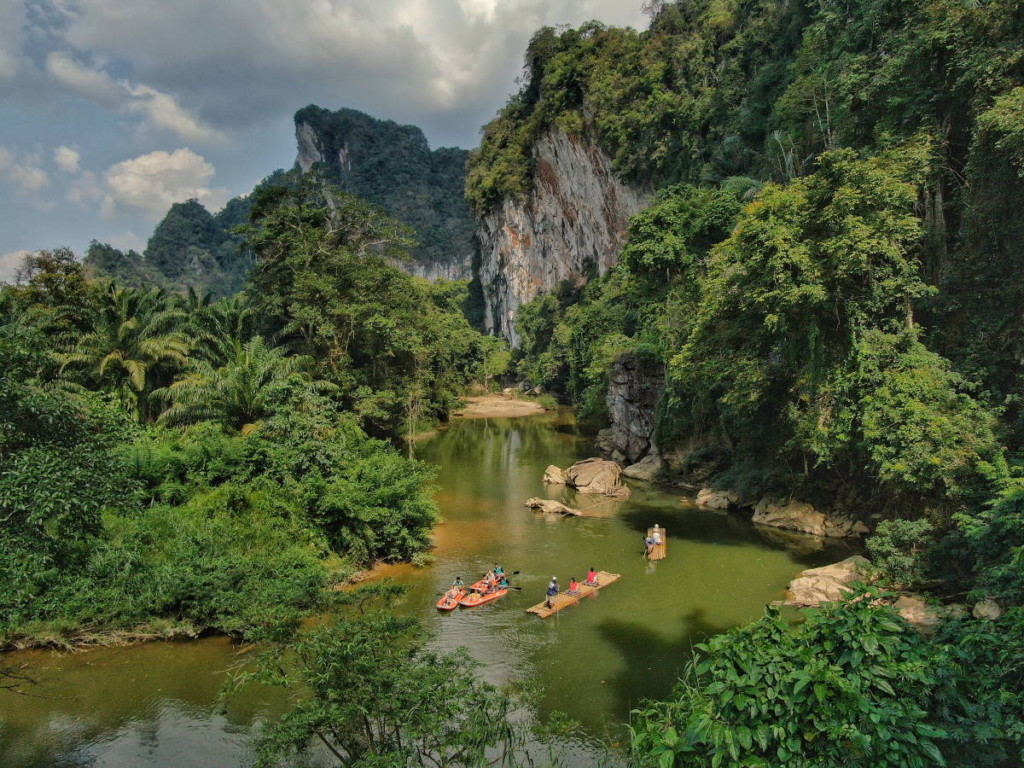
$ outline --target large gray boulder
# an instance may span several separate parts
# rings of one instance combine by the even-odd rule
[[[790,583],[788,590],[789,596],[786,604],[801,606],[816,606],[823,602],[836,602],[852,589],[848,586],[853,582],[866,580],[868,573],[869,560],[856,554],[837,563],[803,571]]]
[[[768,526],[820,536],[825,536],[827,515],[818,511],[811,504],[790,500],[780,500],[772,499],[765,497],[756,504],[752,520],[755,524]]]
[[[738,503],[740,497],[734,491],[722,490],[717,490],[705,487],[700,489],[696,498],[695,503],[698,508],[710,511],[725,512]]]
[[[630,490],[621,483],[621,470],[618,464],[612,461],[599,458],[591,458],[575,463],[564,472],[566,483],[581,493],[619,497],[629,496]]]
[[[662,471],[664,467],[664,463],[657,453],[650,453],[638,462],[626,467],[622,471],[622,475],[629,478],[647,481],[653,481]]]

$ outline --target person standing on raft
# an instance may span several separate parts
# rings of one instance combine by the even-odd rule
[[[559,590],[556,576],[553,576],[547,588],[546,595],[546,606],[549,610],[553,607],[552,602],[552,598],[558,595]]]

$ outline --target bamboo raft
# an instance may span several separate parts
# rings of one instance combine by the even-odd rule
[[[526,612],[535,614],[542,618],[547,618],[565,608],[578,603],[582,599],[595,593],[600,589],[612,583],[620,578],[620,574],[616,574],[600,571],[597,575],[598,586],[589,586],[581,582],[578,595],[569,595],[567,590],[551,598],[552,607],[548,609],[546,600],[530,608]]]
[[[661,543],[655,545],[647,556],[649,560],[654,561],[665,559],[667,552],[667,534],[663,527],[656,528],[660,533],[661,539]],[[652,538],[656,529],[653,527],[648,529],[646,537],[648,539]]]

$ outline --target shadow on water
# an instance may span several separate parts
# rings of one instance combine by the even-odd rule
[[[622,669],[610,677],[609,683],[614,687],[615,715],[623,722],[628,722],[630,711],[647,698],[664,698],[668,696],[692,655],[693,646],[732,628],[709,620],[704,609],[696,608],[680,616],[681,633],[670,638],[644,624],[617,619],[608,619],[597,626],[603,639],[616,649],[624,661]],[[638,691],[644,692],[642,697],[637,696]]]

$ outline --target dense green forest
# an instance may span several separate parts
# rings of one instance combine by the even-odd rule
[[[532,142],[552,125],[598,145],[609,155],[619,176],[658,188],[650,207],[634,218],[620,262],[607,277],[541,297],[520,310],[518,371],[526,380],[564,394],[598,427],[605,422],[609,369],[626,352],[663,377],[655,442],[675,459],[663,479],[710,483],[752,500],[767,494],[794,496],[882,521],[868,544],[882,588],[928,589],[937,601],[995,598],[1008,610],[998,621],[950,620],[934,638],[920,638],[901,621],[867,606],[872,594],[813,612],[793,631],[775,615],[711,642],[671,700],[638,712],[633,727],[636,762],[664,766],[1020,764],[1024,713],[1024,555],[1020,483],[1024,308],[1018,271],[1024,240],[1022,129],[1024,125],[1024,7],[1011,1],[886,0],[684,0],[651,4],[652,24],[644,33],[589,23],[577,29],[542,29],[529,44],[523,86],[485,130],[481,146],[471,157],[466,196],[481,213],[504,197],[530,194]]]
[[[433,469],[399,455],[391,439],[446,417],[459,395],[477,376],[494,344],[469,326],[462,311],[467,284],[431,284],[392,267],[388,260],[408,254],[408,231],[374,206],[312,178],[283,187],[265,185],[253,197],[249,222],[238,235],[259,264],[242,294],[216,300],[194,291],[182,295],[92,278],[69,250],[30,255],[22,283],[0,289],[0,516],[5,521],[0,537],[0,634],[3,644],[80,642],[117,631],[161,633],[213,629],[251,637],[275,632],[329,600],[328,587],[375,560],[407,560],[423,553],[438,512],[432,499]],[[187,221],[197,204],[185,203],[179,221]]]

